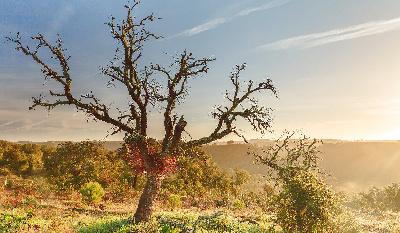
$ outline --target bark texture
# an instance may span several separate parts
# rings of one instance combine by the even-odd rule
[[[160,190],[161,184],[163,177],[161,176],[148,173],[146,185],[142,194],[140,198],[136,213],[134,214],[135,222],[149,221],[153,211],[153,206],[157,196]]]

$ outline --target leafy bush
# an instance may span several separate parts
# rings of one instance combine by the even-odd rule
[[[387,208],[394,211],[400,211],[400,184],[396,183],[392,183],[392,184],[388,186],[384,189],[385,197],[386,195],[385,202],[386,200],[385,204],[389,207]]]
[[[105,193],[102,187],[99,183],[95,182],[87,182],[80,190],[81,195],[82,193],[82,198],[85,203],[90,204],[96,204],[101,201],[101,197],[104,196]]]
[[[170,194],[167,199],[165,206],[168,208],[181,208],[182,206],[182,204],[180,196],[174,194]]]
[[[234,174],[232,175],[228,172],[223,170],[211,160],[211,156],[205,153],[200,147],[186,151],[177,161],[178,171],[168,177],[163,181],[162,188],[165,191],[179,195],[192,197],[203,198],[211,193],[218,197],[237,196],[241,193],[241,186],[248,181],[249,177],[248,172],[243,170],[234,169]]]
[[[61,144],[54,150],[46,151],[44,154],[44,164],[45,170],[50,182],[56,185],[57,191],[61,193],[69,193],[74,190],[79,190],[82,185],[90,181],[94,181],[100,183],[102,186],[107,187],[118,179],[121,173],[120,172],[124,165],[120,160],[116,153],[105,149],[103,144],[99,142],[84,141],[78,143],[66,142]]]
[[[198,232],[197,229],[201,232],[233,232],[233,226],[222,218],[223,212],[219,211],[211,215],[206,215],[198,216],[195,221],[189,221],[184,217],[173,217],[173,218],[166,216],[161,217],[158,222],[163,232]]]
[[[252,153],[258,162],[266,165],[270,168],[271,176],[280,187],[281,191],[276,197],[274,203],[275,211],[277,215],[277,221],[283,229],[292,232],[322,232],[331,230],[332,222],[336,201],[335,195],[317,174],[322,173],[317,165],[318,153],[317,146],[319,142],[316,139],[312,140],[302,135],[298,139],[294,139],[295,133],[285,132],[283,136],[283,140],[278,140],[275,145],[269,146],[262,154]]]
[[[356,204],[359,208],[363,208],[368,210],[383,211],[387,210],[396,211],[400,211],[400,184],[394,183],[386,187],[382,188],[372,187],[367,192],[363,192],[359,194],[360,197],[356,200]]]
[[[28,205],[37,206],[39,203],[35,196],[33,195],[27,195],[25,198],[24,204]]]
[[[26,144],[22,145],[5,141],[0,140],[0,168],[2,171],[2,173],[9,174],[9,173],[17,175],[32,175],[36,171],[40,170],[43,164],[42,161],[42,157],[43,153],[39,145],[31,144]]]
[[[307,171],[299,171],[297,174],[290,177],[283,183],[283,191],[276,197],[275,204],[277,216],[277,221],[282,227],[284,229],[297,232],[319,232],[328,229],[332,223],[333,215],[332,210],[335,204],[334,199],[334,194],[327,186],[317,175]]]
[[[232,203],[232,205],[233,209],[238,210],[242,209],[245,205],[244,204],[241,200],[237,199]]]
[[[46,178],[42,177],[35,177],[33,178],[33,182],[35,185],[35,190],[37,194],[38,195],[44,197],[45,197],[49,196],[52,192],[54,188],[51,184],[48,183]]]

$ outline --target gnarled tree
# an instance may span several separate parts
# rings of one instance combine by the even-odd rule
[[[127,152],[139,161],[147,177],[147,183],[141,196],[135,215],[136,221],[145,221],[150,218],[154,201],[160,189],[160,184],[167,173],[174,170],[173,164],[178,154],[186,148],[203,145],[222,138],[231,133],[244,137],[234,123],[240,118],[247,120],[255,131],[263,132],[269,129],[271,121],[270,108],[261,107],[253,97],[256,92],[270,91],[276,95],[276,91],[270,79],[257,84],[250,81],[243,87],[239,82],[239,73],[245,69],[245,65],[236,66],[230,77],[234,92],[227,91],[225,96],[228,101],[226,105],[216,107],[211,116],[216,120],[216,127],[210,135],[197,139],[184,140],[182,136],[187,124],[183,115],[176,114],[174,110],[187,93],[188,83],[191,79],[208,72],[208,64],[215,59],[209,58],[196,59],[193,54],[186,51],[174,58],[174,65],[166,68],[158,64],[150,64],[144,67],[139,67],[138,62],[141,57],[144,43],[152,38],[156,39],[161,38],[145,29],[145,24],[156,19],[153,14],[140,20],[132,16],[132,11],[140,2],[134,2],[133,6],[127,6],[127,18],[118,24],[113,16],[108,24],[112,35],[119,43],[116,56],[109,65],[101,69],[102,73],[110,78],[110,83],[119,82],[126,88],[130,102],[128,110],[115,117],[110,113],[111,109],[101,102],[93,93],[77,96],[71,93],[72,79],[68,62],[70,57],[66,56],[60,36],[55,45],[51,45],[41,34],[31,38],[38,43],[34,50],[24,45],[19,34],[15,37],[6,37],[16,45],[16,49],[33,58],[41,67],[46,79],[55,81],[61,85],[63,91],[59,93],[50,90],[50,96],[46,97],[41,95],[33,98],[33,104],[30,109],[40,106],[50,110],[61,105],[72,105],[84,112],[90,117],[109,123],[112,127],[112,134],[124,132]],[[164,138],[160,141],[155,140],[147,135],[149,109],[155,105],[162,106],[164,119]],[[41,49],[48,49],[60,67],[49,67],[37,53]],[[160,76],[165,78],[167,84],[165,88],[154,78]]]

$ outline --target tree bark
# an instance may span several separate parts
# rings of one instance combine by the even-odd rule
[[[154,204],[158,194],[160,190],[162,179],[163,181],[163,176],[162,176],[155,174],[148,173],[146,185],[142,194],[140,198],[138,206],[136,212],[134,216],[135,220],[135,222],[145,222],[149,221],[151,216],[153,212],[153,204]]]

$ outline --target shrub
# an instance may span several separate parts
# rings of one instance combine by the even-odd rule
[[[362,232],[361,229],[362,229],[360,224],[358,223],[357,222],[354,215],[349,212],[345,211],[341,213],[335,218],[335,223],[337,232],[350,233],[355,233]]]
[[[295,133],[285,132],[283,136],[283,140],[278,140],[275,145],[270,146],[261,154],[253,153],[257,162],[267,165],[270,169],[271,175],[277,184],[280,185],[281,191],[276,197],[274,203],[277,221],[284,230],[292,232],[322,232],[331,230],[333,216],[336,203],[336,199],[334,194],[318,174],[322,173],[317,165],[319,151],[316,149],[319,143],[316,139],[312,140],[302,135],[298,139],[294,139]]]
[[[167,199],[166,202],[166,207],[171,208],[181,208],[182,206],[182,204],[180,196],[174,194],[170,194]]]
[[[382,188],[372,187],[367,192],[363,192],[359,194],[360,196],[356,202],[357,206],[366,209],[378,211],[383,211],[387,210],[396,211],[400,211],[400,184],[393,183],[386,187]]]
[[[44,197],[48,197],[51,194],[54,187],[50,184],[47,182],[46,178],[40,177],[35,177],[33,178],[33,182],[35,185],[35,189],[37,193],[37,195]]]
[[[184,196],[185,195],[194,198],[202,198],[206,196],[206,194],[212,192],[218,197],[237,196],[241,193],[242,186],[250,179],[247,171],[241,170],[235,168],[232,175],[227,171],[225,171],[215,163],[212,161],[211,156],[207,154],[200,148],[194,148],[185,151],[183,155],[177,160],[178,171],[174,174],[167,177],[162,184],[162,189],[172,193]]]
[[[322,232],[329,229],[333,215],[332,210],[335,205],[333,192],[328,187],[317,175],[307,171],[299,171],[299,172],[286,180],[283,185],[283,190],[276,198],[275,205],[277,216],[277,221],[281,226],[284,229],[297,232]]]
[[[85,203],[90,204],[96,204],[101,201],[101,198],[105,193],[102,187],[99,183],[95,182],[87,182],[80,190],[81,195],[82,193],[82,198]]]
[[[40,170],[43,164],[42,161],[42,157],[43,153],[39,145],[31,144],[26,144],[22,145],[10,142],[0,140],[0,168],[4,174],[11,173],[17,175],[33,175],[34,172]]]
[[[50,182],[56,186],[58,193],[68,194],[75,190],[79,190],[82,185],[90,181],[94,181],[99,183],[105,188],[117,180],[121,173],[121,170],[124,165],[120,160],[117,154],[111,151],[106,150],[103,144],[99,142],[84,141],[78,143],[66,142],[61,144],[54,150],[49,150],[44,153],[44,167]]]
[[[243,202],[240,200],[236,199],[232,204],[233,209],[239,210],[243,208],[245,206]]]

